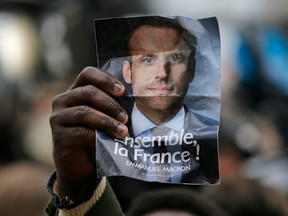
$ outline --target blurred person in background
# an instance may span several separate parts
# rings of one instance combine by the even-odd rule
[[[42,207],[41,216],[49,197],[47,191],[43,191],[46,187],[47,179],[53,168],[51,154],[51,133],[48,122],[51,111],[51,95],[55,96],[55,91],[66,88],[67,84],[82,65],[91,65],[96,64],[93,22],[94,18],[104,16],[108,14],[121,15],[127,13],[136,13],[144,10],[141,3],[129,6],[112,1],[105,3],[97,1],[51,1],[23,0],[19,1],[3,0],[0,4],[0,95],[1,102],[0,117],[0,134],[1,138],[0,153],[0,167],[1,183],[0,196],[1,200],[0,215],[6,216],[11,215],[38,215]]]
[[[37,29],[33,19],[38,17],[39,13],[43,12],[42,8],[36,5],[23,2],[1,1],[0,4],[0,96],[1,103],[0,116],[0,135],[1,139],[0,152],[0,215],[7,216],[18,215],[37,216],[44,215],[43,209],[50,197],[44,189],[51,169],[47,165],[34,160],[30,152],[26,151],[24,138],[28,124],[29,115],[31,114],[31,103],[34,93],[38,92],[33,89],[33,93],[29,91],[36,86],[37,81],[33,79],[36,70],[39,69],[39,59],[40,53]]]
[[[229,124],[229,128],[223,121],[219,131],[219,168],[221,179],[224,180],[228,178],[240,176],[242,175],[242,170],[245,163],[252,155],[252,153],[245,149],[240,146],[239,145],[236,140],[234,135],[234,130],[230,130],[231,128],[231,124]]]
[[[242,169],[242,174],[247,177],[259,180],[263,184],[273,187],[282,193],[288,196],[288,175],[287,171],[288,167],[288,150],[287,123],[288,117],[287,113],[288,105],[288,92],[287,88],[288,84],[287,61],[288,53],[287,21],[283,20],[281,22],[272,24],[270,23],[265,23],[261,26],[257,26],[253,31],[248,31],[244,28],[239,34],[239,40],[235,47],[236,65],[236,70],[238,79],[238,83],[233,94],[236,99],[232,118],[227,118],[226,121],[234,120],[238,126],[234,128],[235,137],[239,144],[252,154],[244,163]]]
[[[26,216],[44,216],[44,209],[49,199],[49,195],[45,189],[45,185],[47,181],[47,176],[49,176],[50,170],[44,169],[41,165],[30,162],[26,162],[17,162],[5,166],[0,168],[0,215],[5,216],[13,216],[17,215]]]
[[[137,197],[136,197],[126,215],[129,216],[179,216],[196,216],[194,215],[203,216],[228,216],[222,209],[209,198],[204,196],[200,193],[189,190],[179,189],[171,189],[166,190],[160,190],[147,192]]]
[[[287,197],[278,191],[273,188],[262,185],[259,181],[239,177],[232,177],[228,179],[224,179],[219,186],[215,187],[206,187],[202,189],[202,194],[208,197],[218,204],[224,210],[230,215],[235,216],[251,215],[272,216],[287,216],[288,214]]]
[[[246,105],[236,102],[232,116],[222,116],[222,124],[220,128],[219,143],[220,174],[222,179],[238,176],[250,178],[257,180],[266,185],[274,188],[282,193],[287,195],[288,183],[287,185],[288,176],[287,172],[288,166],[286,142],[276,123],[259,111],[258,113],[246,107]]]

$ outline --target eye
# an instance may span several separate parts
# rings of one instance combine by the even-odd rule
[[[145,56],[143,59],[143,62],[150,64],[153,62],[153,57],[149,56]]]
[[[170,59],[171,62],[181,62],[181,57],[177,54],[173,54]]]

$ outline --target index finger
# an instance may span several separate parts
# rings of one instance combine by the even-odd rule
[[[124,86],[117,78],[110,74],[95,67],[93,67],[89,66],[89,67],[84,68],[78,76],[75,81],[70,88],[71,89],[78,88],[76,87],[88,85],[93,85],[102,90],[110,95],[116,96],[120,96],[121,95],[125,92],[125,88]]]

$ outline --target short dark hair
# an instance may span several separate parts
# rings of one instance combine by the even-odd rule
[[[191,190],[176,188],[172,188],[170,189],[162,189],[154,191],[147,192],[137,197],[133,202],[126,215],[129,216],[142,216],[148,213],[151,213],[155,211],[166,210],[175,210],[182,211],[190,213],[194,215],[205,216],[228,216],[224,211],[208,198],[195,191]]]
[[[138,17],[134,19],[129,22],[130,28],[131,30],[125,41],[125,47],[128,57],[130,53],[129,41],[134,32],[140,27],[146,25],[154,27],[165,28],[171,28],[176,30],[179,34],[182,39],[186,42],[187,46],[191,49],[191,53],[189,54],[188,61],[194,64],[195,59],[196,47],[196,37],[193,33],[182,26],[180,22],[176,19],[166,17],[158,16],[147,16],[143,17]]]
[[[180,38],[184,40],[186,44],[191,50],[188,57],[187,70],[188,71],[195,73],[195,65],[196,43],[196,37],[193,32],[190,31],[182,26],[178,19],[168,18],[169,17],[155,16],[145,16],[143,17],[139,17],[129,20],[130,32],[126,38],[125,41],[125,56],[129,57],[131,52],[129,45],[129,41],[131,37],[136,30],[142,26],[146,25],[155,27],[164,28],[170,28],[174,29],[179,33],[180,37]],[[128,58],[130,62],[131,64],[131,60],[132,59]]]

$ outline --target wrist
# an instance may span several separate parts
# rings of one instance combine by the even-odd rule
[[[107,183],[106,182],[106,178],[102,178],[93,195],[90,199],[78,205],[77,207],[73,208],[68,208],[60,209],[59,214],[59,216],[81,216],[86,215],[86,214],[102,197],[106,188]]]
[[[50,178],[47,187],[49,192],[52,194],[55,206],[58,208],[63,209],[63,208],[70,209],[75,207],[84,202],[85,202],[91,198],[94,192],[99,184],[101,180],[102,179],[96,179],[92,181],[92,179],[88,181],[80,181],[74,182],[64,181],[59,178],[58,177],[56,171],[55,171]]]
[[[58,175],[57,178],[57,183],[59,196],[63,197],[64,196],[68,196],[71,200],[75,200],[84,198],[92,194],[93,194],[93,192],[97,186],[99,182],[97,178],[93,178],[85,179],[74,181],[68,181]]]

